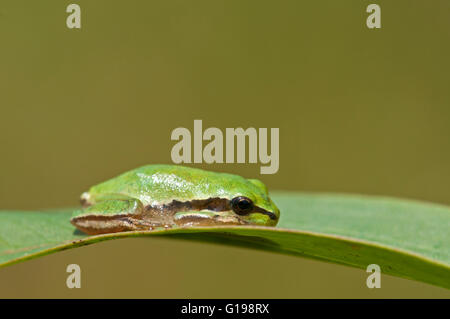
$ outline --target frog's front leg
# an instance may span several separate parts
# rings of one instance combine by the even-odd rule
[[[87,234],[91,235],[118,232],[140,230],[150,230],[159,225],[143,220],[143,214],[144,209],[142,204],[139,200],[132,198],[123,198],[119,199],[110,199],[101,201],[90,206],[80,211],[75,212],[70,222],[81,231]]]

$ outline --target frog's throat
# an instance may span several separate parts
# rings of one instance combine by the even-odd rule
[[[185,211],[195,211],[208,210],[217,212],[232,211],[231,201],[227,199],[215,197],[201,200],[194,200],[182,202],[183,201],[174,200],[167,204],[159,205],[151,206],[153,205],[148,205],[144,207],[144,211],[152,213],[163,212],[168,212],[174,214]],[[248,214],[257,213],[265,214],[271,218],[271,219],[276,220],[277,218],[275,214],[260,207],[255,206],[253,210]]]

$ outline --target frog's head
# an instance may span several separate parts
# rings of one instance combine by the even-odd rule
[[[280,210],[269,197],[268,190],[264,183],[256,179],[247,179],[247,180],[251,186],[246,188],[246,191],[241,194],[239,194],[230,200],[230,207],[235,214],[239,215],[240,219],[250,224],[265,226],[275,226],[278,222],[280,214]]]
[[[175,213],[174,219],[177,224],[184,225],[197,225],[201,226],[220,225],[244,225],[275,226],[279,220],[280,212],[278,208],[270,198],[266,187],[261,181],[254,179],[246,179],[240,176],[226,174],[228,175],[220,175],[220,181],[212,183],[210,178],[207,182],[199,184],[201,187],[199,192],[204,199],[194,200],[189,201],[189,210],[182,210]]]

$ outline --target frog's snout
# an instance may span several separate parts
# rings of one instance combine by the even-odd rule
[[[271,218],[269,219],[276,220],[277,220],[277,216],[272,212],[266,212],[265,214],[269,216]]]
[[[271,226],[276,226],[279,220],[280,213],[279,209],[275,207],[273,211],[267,211],[269,210],[263,211],[260,212],[260,213],[268,217],[270,218],[266,219],[266,225]]]

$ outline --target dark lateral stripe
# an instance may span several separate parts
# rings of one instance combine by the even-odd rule
[[[189,210],[199,211],[205,209],[213,211],[224,211],[231,210],[230,201],[226,199],[218,198],[210,198],[202,200],[195,200],[183,202],[182,201],[174,200],[167,204],[154,206],[148,205],[144,209],[148,211],[166,211],[170,212],[174,214],[181,211],[191,211]]]
[[[268,216],[273,220],[275,220],[277,218],[275,214],[264,209],[259,207],[255,206],[254,210],[252,212],[254,213],[255,212],[267,215]]]
[[[158,206],[152,206],[150,205],[145,207],[145,210],[152,211],[169,211],[174,214],[178,212],[187,211],[191,210],[198,211],[206,209],[212,211],[220,212],[232,210],[231,201],[227,199],[215,197],[202,200],[195,200],[183,202],[174,199],[171,203]],[[257,212],[268,216],[275,221],[277,215],[264,209],[256,206],[254,208],[249,214]]]

